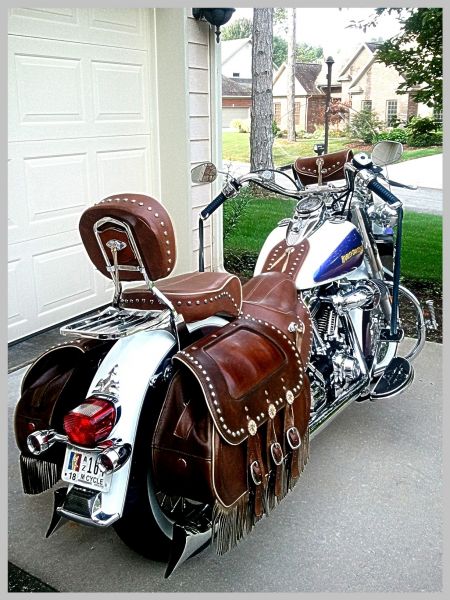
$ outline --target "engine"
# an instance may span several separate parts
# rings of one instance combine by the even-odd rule
[[[354,336],[350,330],[348,313],[355,309],[362,309],[366,315],[362,321],[367,324],[368,336],[373,347],[373,339],[375,319],[380,300],[380,287],[371,280],[364,280],[356,283],[345,281],[335,282],[323,288],[316,288],[303,293],[303,299],[309,306],[313,323],[313,350],[308,368],[312,392],[312,412],[316,413],[336,399],[361,377],[361,363],[356,352]]]

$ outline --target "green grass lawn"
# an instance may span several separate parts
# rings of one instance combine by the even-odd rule
[[[273,158],[276,167],[291,163],[300,156],[314,156],[314,145],[318,143],[324,143],[322,138],[314,140],[310,139],[300,140],[296,142],[289,142],[285,139],[279,138],[275,138],[273,148]],[[228,161],[249,162],[250,158],[249,134],[225,131],[223,132],[222,155],[224,162]],[[442,148],[441,146],[426,148],[419,148],[409,149],[406,146],[401,161],[442,153]],[[346,148],[347,144],[351,146],[351,140],[344,138],[329,138],[329,152],[333,152]]]
[[[442,216],[419,213],[406,212],[404,218],[402,263],[402,276],[408,279],[436,282],[442,282]],[[295,204],[295,200],[274,198],[250,199],[250,195],[248,202],[236,226],[225,240],[224,245],[225,253],[243,251],[257,254],[270,231],[276,226],[278,221],[291,215]],[[232,200],[224,204],[225,214],[232,209],[231,203],[237,200]]]
[[[279,138],[275,138],[273,148],[273,157],[275,166],[280,166],[291,163],[300,156],[314,156],[314,145],[318,143],[323,143],[323,139],[316,139],[300,140],[296,142],[289,142],[285,139]],[[248,133],[239,133],[223,131],[222,153],[223,161],[228,161],[249,162],[249,156],[250,150]],[[331,152],[343,149],[349,140],[345,138],[330,138],[329,143],[329,152]]]

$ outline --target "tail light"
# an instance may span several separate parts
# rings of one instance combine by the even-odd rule
[[[116,421],[116,410],[113,404],[107,399],[93,397],[88,399],[80,405],[65,415],[64,420],[64,429],[68,437],[69,441],[77,445],[88,447],[95,447],[97,443],[108,437],[112,430]]]

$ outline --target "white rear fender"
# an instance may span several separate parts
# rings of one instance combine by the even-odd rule
[[[142,332],[121,339],[115,343],[100,365],[88,390],[87,397],[100,393],[110,394],[116,398],[116,408],[120,414],[117,423],[108,438],[120,440],[120,444],[130,444],[133,451],[140,416],[144,400],[153,379],[160,369],[165,358],[175,351],[175,338],[169,331],[158,330],[154,331]],[[125,464],[113,474],[110,490],[101,494],[101,511],[108,515],[117,515],[115,520],[121,516],[124,505],[132,460],[132,454]],[[205,326],[221,327],[228,322],[216,316],[211,318],[187,325],[190,332]]]

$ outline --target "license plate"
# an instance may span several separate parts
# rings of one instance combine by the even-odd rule
[[[79,485],[86,488],[106,492],[109,490],[112,477],[111,473],[106,474],[101,472],[97,464],[97,458],[100,452],[92,451],[82,451],[71,447],[67,447],[62,472],[62,480],[70,483]]]

